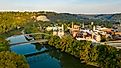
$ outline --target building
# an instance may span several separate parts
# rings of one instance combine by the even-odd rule
[[[80,26],[78,25],[74,25],[72,21],[72,25],[71,28],[68,27],[69,30],[70,28],[70,33],[71,33],[74,38],[79,31],[80,33]]]
[[[60,37],[64,35],[65,33],[64,32],[64,28],[63,23],[61,27],[60,26],[56,26],[50,27],[49,26],[45,29],[48,31],[53,31],[53,35],[59,36]]]
[[[101,37],[98,33],[88,30],[81,30],[79,31],[81,32],[77,33],[76,38],[78,40],[85,40],[95,42],[100,42],[101,41]]]
[[[48,26],[49,27],[46,27],[47,32],[48,31],[52,31],[53,29],[57,29],[56,28]]]
[[[95,42],[100,42],[101,41],[101,37],[99,33],[101,31],[97,30],[96,29],[96,28],[93,24],[95,23],[91,22],[91,26],[92,26],[90,30],[89,28],[87,29],[81,29],[80,26],[76,25],[75,27],[72,22],[72,28],[70,28],[70,31],[73,37],[78,40],[85,40]],[[84,24],[83,23],[83,28],[84,28]]]
[[[64,28],[63,23],[61,27],[56,26],[54,27],[53,28],[53,35],[55,35],[61,37],[64,35]]]

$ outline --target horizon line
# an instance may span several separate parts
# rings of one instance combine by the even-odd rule
[[[117,12],[105,13],[104,12],[100,13],[96,12],[98,13],[79,13],[67,12],[61,12],[50,10],[0,10],[0,12],[43,12],[41,11],[48,12],[52,12],[59,13],[63,13],[76,14],[87,14],[91,15],[98,14],[117,14],[121,13],[121,12]]]

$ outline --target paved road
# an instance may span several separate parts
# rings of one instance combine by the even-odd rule
[[[102,44],[106,44],[117,48],[121,49],[121,40],[116,40],[118,41],[111,41],[100,43]]]

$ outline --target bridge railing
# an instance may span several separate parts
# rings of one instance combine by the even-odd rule
[[[51,34],[43,33],[32,33],[28,34],[22,34],[26,36],[32,35],[34,39],[38,40],[39,39],[49,39],[52,35]]]

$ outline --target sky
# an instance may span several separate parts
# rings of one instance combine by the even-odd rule
[[[120,13],[121,11],[121,0],[0,0],[0,11],[52,11],[60,13],[67,13],[82,14],[95,14],[100,13],[98,14],[107,13]]]

